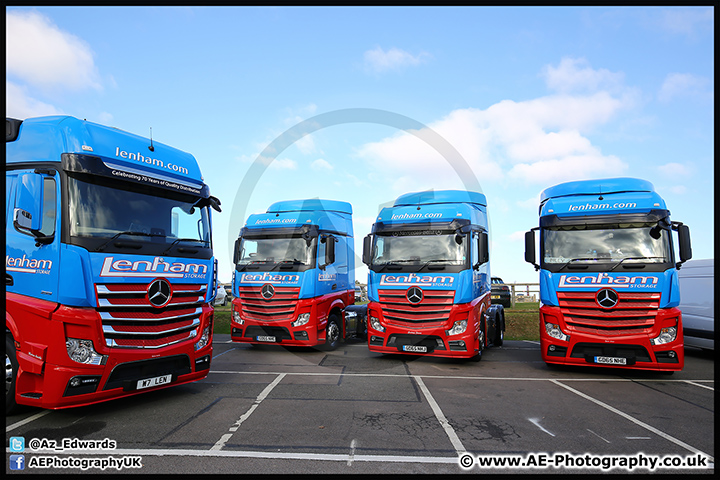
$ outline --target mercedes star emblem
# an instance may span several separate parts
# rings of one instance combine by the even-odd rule
[[[147,294],[148,292],[148,299],[151,304],[156,307],[163,307],[170,301],[171,295],[171,288],[169,283],[163,279],[159,279],[152,282],[148,287]]]
[[[420,288],[416,287],[412,287],[406,291],[406,296],[407,300],[412,304],[417,304],[422,301],[424,296],[423,292]]]
[[[269,299],[273,297],[274,296],[275,290],[272,284],[264,284],[261,289],[261,294],[264,299]]]
[[[618,295],[614,290],[610,289],[602,289],[597,292],[596,297],[597,303],[602,307],[608,309],[613,307],[617,305],[619,299]]]

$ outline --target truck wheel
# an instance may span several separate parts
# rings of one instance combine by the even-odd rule
[[[470,359],[474,362],[478,362],[482,360],[482,356],[484,348],[484,331],[480,330],[479,334],[478,343],[479,347],[478,352]]]
[[[6,415],[9,415],[15,412],[19,408],[15,400],[18,366],[14,341],[11,335],[6,335],[6,402]]]
[[[326,328],[326,341],[324,347],[327,350],[332,350],[336,349],[339,345],[341,341],[341,329],[339,320],[337,315],[333,314],[329,316]]]
[[[495,326],[495,333],[493,341],[493,345],[498,347],[503,345],[504,337],[504,315],[496,314],[497,318]]]

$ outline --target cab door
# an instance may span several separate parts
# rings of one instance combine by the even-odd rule
[[[29,170],[6,171],[7,176],[6,185],[8,187],[6,219],[6,292],[54,302],[58,299],[60,227],[59,176],[55,170],[45,170],[41,172]]]

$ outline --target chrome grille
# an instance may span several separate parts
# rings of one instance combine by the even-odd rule
[[[261,293],[262,286],[253,286],[251,287],[239,287],[239,298],[241,305],[241,313],[244,319],[264,322],[273,321],[281,321],[293,319],[293,316],[299,295],[300,288],[284,287],[275,287],[273,296],[269,299],[264,299]]]
[[[661,293],[642,293],[618,292],[618,302],[615,307],[608,309],[602,308],[596,301],[596,292],[558,292],[558,301],[566,323],[572,329],[578,332],[600,335],[621,335],[645,333],[649,333],[654,324],[658,312]]]
[[[399,326],[410,326],[417,327],[421,324],[427,327],[436,327],[444,324],[449,318],[454,298],[454,290],[423,290],[423,300],[416,304],[411,304],[407,299],[405,290],[379,290],[378,295],[383,317],[389,324]]]
[[[170,301],[161,308],[156,308],[149,302],[147,293],[149,284],[97,284],[96,290],[103,334],[107,346],[123,348],[159,348],[196,337],[201,322],[202,306],[205,301],[206,286],[202,284],[171,284],[172,295]]]

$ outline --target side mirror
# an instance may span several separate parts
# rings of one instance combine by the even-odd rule
[[[233,259],[233,264],[237,265],[238,262],[240,257],[240,248],[241,240],[239,237],[235,242],[234,246]]]
[[[478,263],[474,266],[476,267],[488,262],[489,260],[489,238],[487,232],[481,232],[478,236]]]
[[[363,243],[362,262],[369,266],[371,262],[372,235],[368,235],[363,239]]]
[[[211,207],[218,212],[222,212],[221,207],[220,209],[221,202],[217,197],[211,196],[210,196],[208,200]]]
[[[338,240],[333,236],[329,234],[326,238],[325,255],[324,264],[319,268],[324,269],[335,261],[335,244]]]
[[[680,265],[681,264],[692,258],[692,253],[690,235],[689,228],[687,225],[679,224],[677,228],[678,233],[680,261]]]
[[[18,231],[36,236],[42,236],[39,231],[42,226],[43,176],[33,173],[26,173],[19,177],[17,196],[13,216],[13,225]]]
[[[539,270],[539,265],[536,264],[535,249],[535,238],[534,231],[532,230],[525,233],[525,261],[532,264],[536,270]]]

